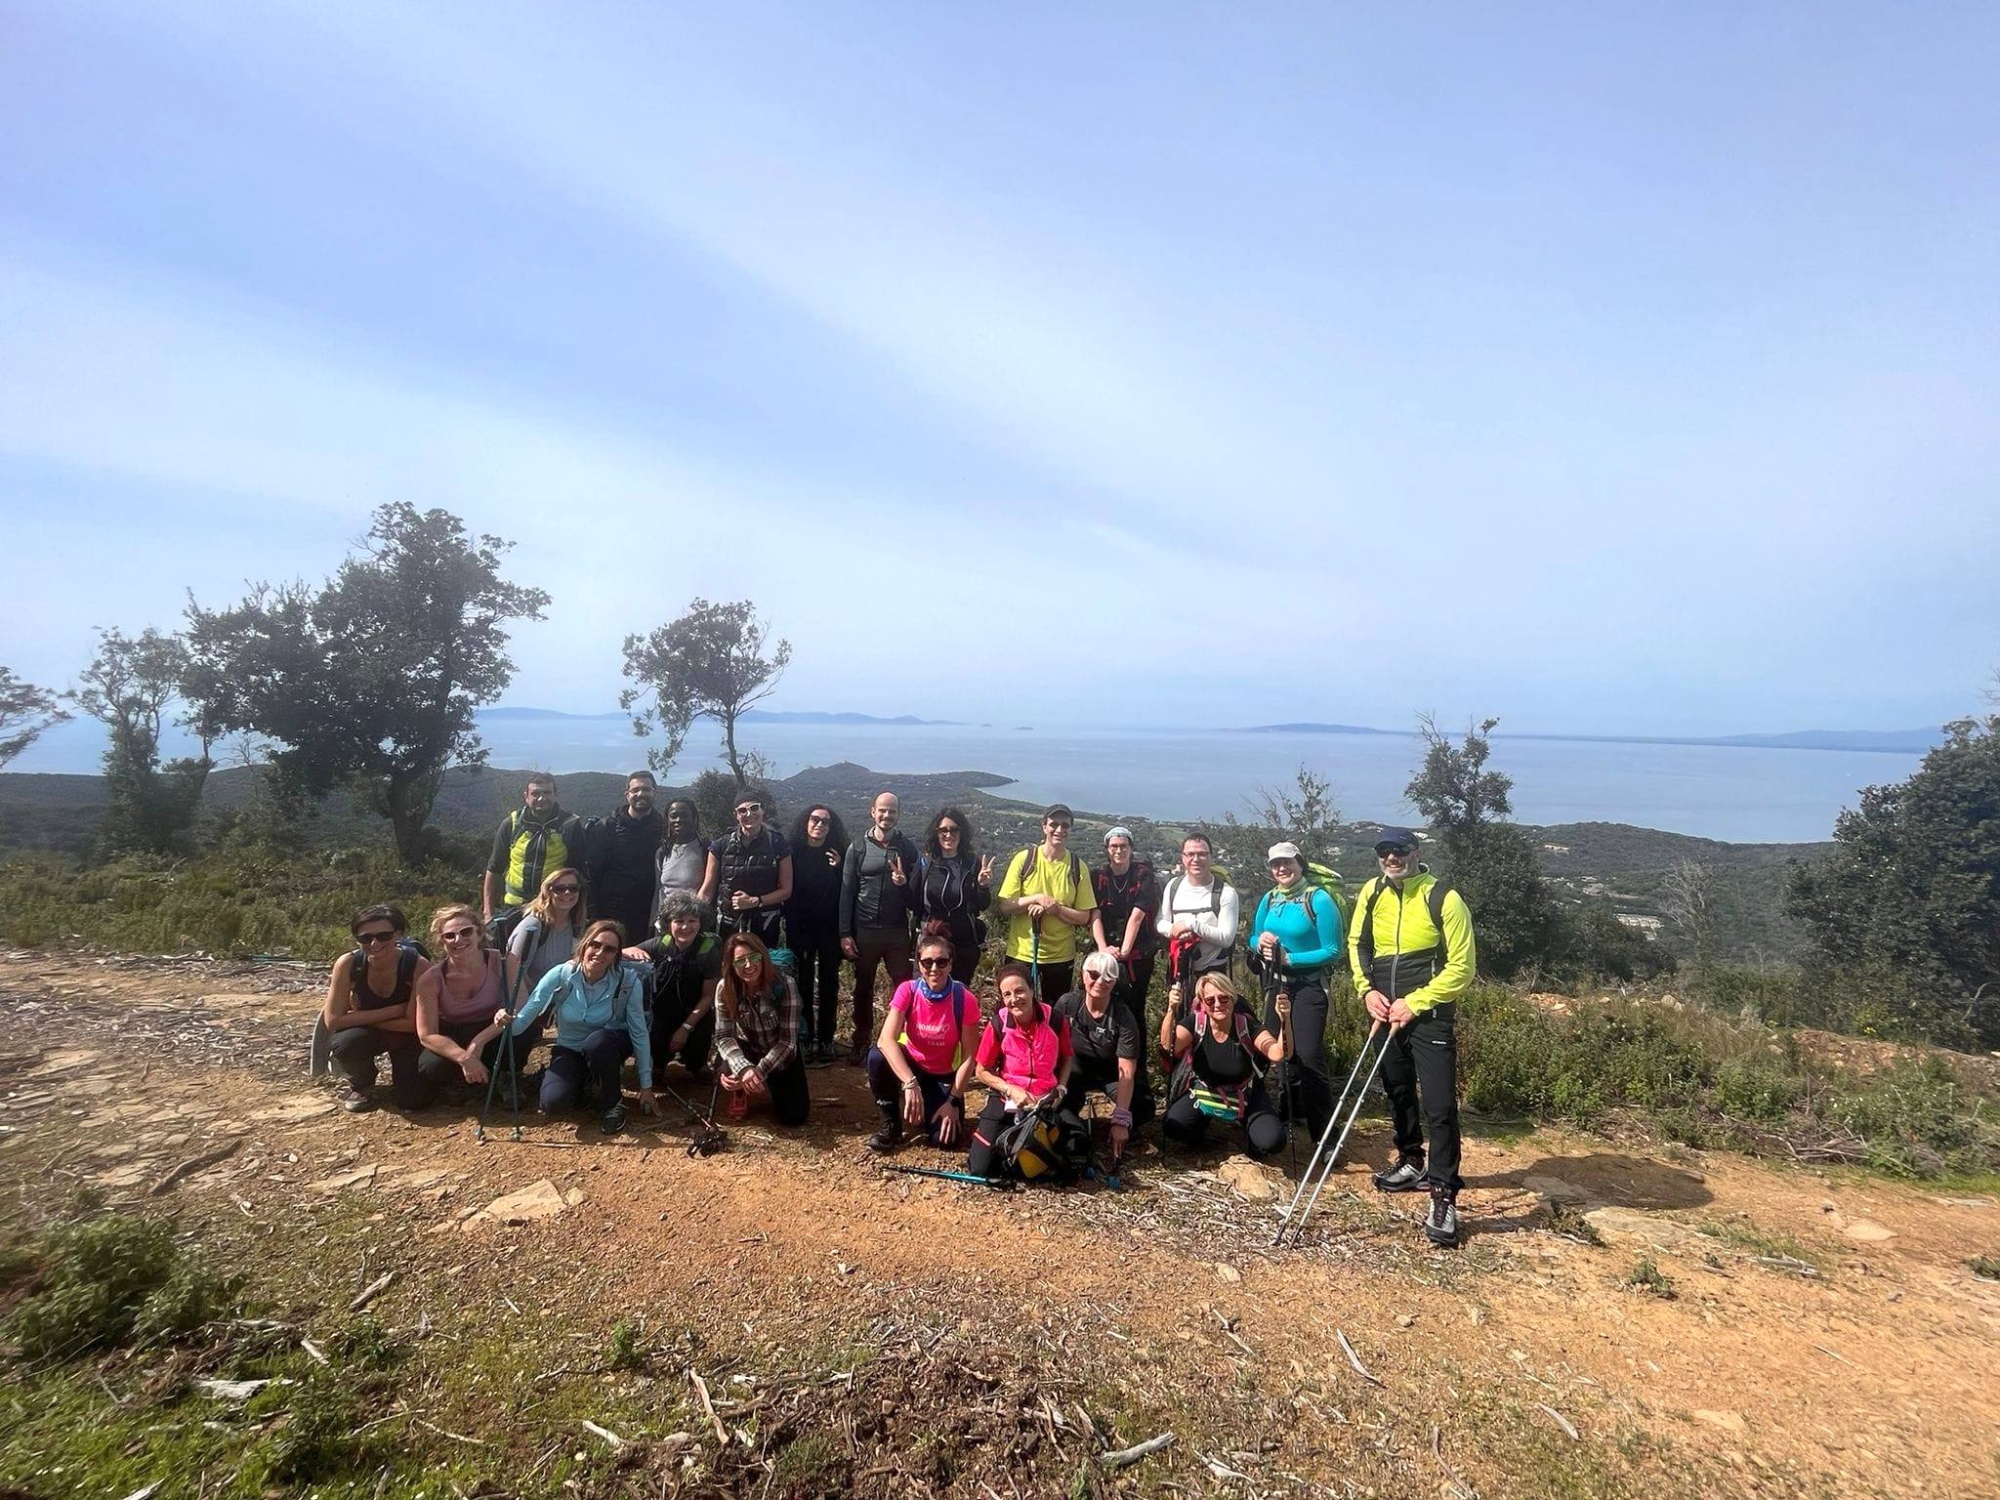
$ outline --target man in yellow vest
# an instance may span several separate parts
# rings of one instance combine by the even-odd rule
[[[495,932],[539,894],[544,874],[561,868],[582,866],[585,854],[582,819],[559,808],[554,776],[538,771],[527,778],[522,807],[514,810],[498,828],[482,884],[483,921]],[[637,941],[637,935],[628,934],[628,941]]]
[[[1454,1245],[1459,1235],[1455,1201],[1460,1187],[1460,1128],[1456,1092],[1455,1002],[1471,987],[1476,969],[1476,949],[1470,913],[1462,897],[1420,863],[1418,836],[1408,828],[1384,827],[1374,846],[1381,874],[1367,881],[1358,892],[1349,946],[1352,974],[1372,1020],[1392,1027],[1380,1074],[1390,1103],[1398,1161],[1373,1179],[1386,1192],[1430,1191],[1432,1201],[1424,1228],[1434,1244]]]

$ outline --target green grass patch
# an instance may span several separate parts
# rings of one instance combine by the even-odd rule
[[[1978,1256],[1968,1261],[1968,1266],[1978,1278],[1993,1281],[2000,1281],[2000,1256]]]
[[[1643,1258],[1635,1262],[1622,1283],[1630,1288],[1664,1300],[1672,1300],[1678,1296],[1677,1284],[1650,1258]]]

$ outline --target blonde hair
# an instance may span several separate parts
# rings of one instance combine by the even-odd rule
[[[438,953],[440,963],[450,959],[450,949],[441,941],[444,928],[458,918],[463,918],[472,925],[475,935],[473,952],[478,953],[486,947],[485,930],[477,914],[470,906],[463,904],[450,904],[437,909],[430,920],[428,931],[433,947]]]
[[[552,930],[556,923],[549,888],[565,875],[575,881],[578,888],[576,901],[569,918],[571,932],[579,936],[588,923],[587,905],[581,874],[575,867],[564,866],[550,872],[544,876],[536,896],[528,903],[527,912],[537,918],[545,931]]]
[[[1198,976],[1195,985],[1195,999],[1199,1001],[1205,998],[1209,992],[1218,992],[1228,997],[1233,1004],[1241,998],[1241,994],[1226,973],[1219,971],[1214,971]]]

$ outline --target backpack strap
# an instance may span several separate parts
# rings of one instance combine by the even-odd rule
[[[1375,957],[1375,950],[1372,918],[1384,885],[1381,876],[1371,878],[1366,888],[1367,897],[1356,924],[1356,946],[1364,973],[1372,967]]]

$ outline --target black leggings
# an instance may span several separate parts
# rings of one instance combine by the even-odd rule
[[[1297,978],[1290,993],[1294,1055],[1281,1065],[1281,1111],[1287,1120],[1302,1119],[1315,1140],[1322,1134],[1332,1111],[1333,1100],[1324,1040],[1329,1008],[1327,992],[1317,979]],[[1280,1035],[1280,1025],[1274,1008],[1267,1008],[1263,1026],[1272,1036]]]
[[[811,1039],[817,1046],[831,1047],[838,1016],[840,974],[842,958],[838,937],[814,943],[799,943],[793,950],[803,1018]]]
[[[1261,1084],[1256,1084],[1249,1091],[1247,1110],[1242,1121],[1247,1151],[1253,1157],[1265,1157],[1280,1151],[1285,1144],[1286,1127]],[[1196,1108],[1192,1095],[1184,1093],[1168,1107],[1162,1123],[1163,1135],[1177,1143],[1192,1149],[1204,1145],[1212,1120]]]

